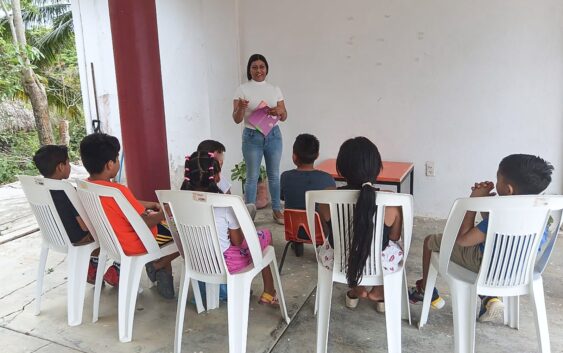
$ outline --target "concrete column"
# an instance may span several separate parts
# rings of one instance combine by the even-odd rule
[[[137,198],[144,200],[156,200],[155,189],[170,189],[169,168],[162,87],[161,70],[155,0],[109,0],[109,10],[117,85],[124,157],[127,174],[127,183]]]

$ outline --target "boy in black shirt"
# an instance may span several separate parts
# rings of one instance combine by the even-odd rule
[[[51,196],[59,216],[72,244],[79,245],[89,243],[94,240],[88,229],[64,191],[60,190],[50,190]],[[69,160],[67,147],[63,145],[44,145],[34,155],[33,160],[40,173],[46,178],[59,180],[68,179],[71,170]],[[104,276],[104,281],[113,286],[117,286],[119,279],[119,264],[115,262],[106,272]],[[97,249],[92,252],[87,278],[88,283],[94,284],[97,270],[99,249]]]

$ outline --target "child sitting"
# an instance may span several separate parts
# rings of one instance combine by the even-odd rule
[[[230,207],[216,207],[214,212],[216,227],[219,238],[220,247],[224,257],[227,268],[230,273],[237,273],[252,263],[252,259],[248,250],[244,236],[233,211]],[[187,157],[185,163],[185,176],[181,189],[215,193],[222,193],[217,184],[220,171],[220,166],[218,162],[214,157],[213,153],[207,152],[194,152],[191,156]],[[262,276],[264,284],[264,290],[258,303],[262,304],[279,305],[274,286],[272,274],[269,267],[262,269]],[[264,249],[271,244],[271,233],[267,230],[259,230],[258,237],[261,248]]]
[[[359,298],[365,298],[376,302],[376,311],[385,312],[383,285],[375,286],[369,291],[358,284],[361,280],[374,236],[375,222],[377,209],[375,205],[376,199],[376,191],[380,191],[375,186],[377,177],[382,169],[382,160],[379,152],[375,144],[365,137],[357,137],[345,141],[340,148],[337,158],[336,165],[337,171],[346,181],[347,185],[338,189],[360,190],[355,209],[352,226],[352,242],[349,250],[346,277],[351,290],[346,293],[346,306],[353,309],[357,306]],[[400,207],[385,207],[382,246],[382,250],[386,249],[392,241],[396,242],[400,239],[402,224],[402,213]]]
[[[538,194],[547,188],[551,181],[552,165],[539,157],[522,154],[514,154],[506,157],[500,162],[497,174],[496,192],[500,195],[525,195]],[[483,220],[475,226],[476,212],[467,212],[457,235],[456,242],[452,250],[451,261],[467,269],[477,273],[480,268],[488,225],[488,214],[482,213]],[[442,235],[429,235],[424,239],[423,256],[423,277],[416,282],[416,286],[409,289],[409,297],[411,304],[419,303],[423,301],[430,261],[432,252],[439,252],[442,239]],[[502,317],[504,308],[502,301],[496,297],[482,297],[479,321],[483,322],[496,320]],[[496,187],[490,180],[474,184],[470,197],[483,197],[496,195],[491,191]],[[442,308],[445,303],[434,287],[431,306],[438,309]],[[547,229],[541,240],[542,245],[548,236]]]
[[[90,176],[87,180],[93,183],[118,189],[131,204],[150,229],[160,246],[172,240],[170,232],[162,223],[165,219],[164,214],[157,202],[150,202],[137,200],[130,190],[125,186],[111,181],[117,174],[120,168],[118,160],[120,144],[116,137],[101,133],[87,135],[80,143],[80,152],[82,161]],[[107,217],[126,255],[134,255],[147,253],[145,247],[126,217],[113,198],[102,197],[101,202]],[[171,261],[180,254],[175,253],[147,264],[147,274],[150,280],[157,283],[157,292],[166,299],[174,299],[174,292]]]
[[[285,208],[305,210],[305,192],[315,190],[324,190],[335,189],[336,185],[332,176],[324,171],[314,169],[314,162],[318,158],[320,144],[317,138],[310,134],[299,134],[293,145],[293,152],[292,159],[297,168],[283,172],[280,179],[281,199],[285,201]],[[328,208],[319,208],[321,219],[324,221],[328,220],[330,216]],[[296,254],[299,256],[303,253],[303,243],[293,243]],[[307,241],[309,239],[304,230],[300,229],[297,236]]]
[[[51,190],[50,193],[57,211],[71,243],[76,245],[80,245],[93,242],[94,240],[88,229],[69,199],[63,190]],[[58,180],[68,179],[71,170],[70,166],[67,146],[63,145],[44,145],[36,151],[33,161],[40,173],[46,178]],[[91,284],[95,283],[98,261],[99,249],[92,251],[87,276],[87,282]],[[119,263],[115,262],[108,269],[103,277],[104,281],[113,286],[117,286],[119,279]]]
[[[222,170],[223,167],[224,159],[224,155],[226,151],[225,146],[221,142],[213,140],[204,140],[198,145],[197,150],[199,152],[209,152],[213,153],[214,157],[218,162]],[[225,194],[231,194],[231,183],[225,178],[219,173],[217,185],[221,191]],[[254,221],[256,214],[256,208],[255,204],[249,203],[251,204],[245,204],[251,217]]]

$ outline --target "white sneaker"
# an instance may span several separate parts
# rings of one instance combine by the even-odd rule
[[[488,300],[488,301],[485,307],[481,309],[481,313],[478,319],[479,322],[497,322],[502,320],[504,316],[504,305],[502,301],[498,298],[492,298]]]

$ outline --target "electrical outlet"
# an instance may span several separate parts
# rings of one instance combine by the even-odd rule
[[[436,174],[435,165],[433,161],[427,161],[425,165],[425,169],[426,175],[427,176],[433,177],[437,175]]]

